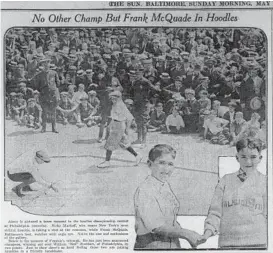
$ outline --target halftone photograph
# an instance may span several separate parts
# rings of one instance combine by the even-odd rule
[[[232,28],[127,27],[92,28],[88,27],[23,27],[17,26],[7,30],[4,37],[4,91],[5,107],[4,114],[5,166],[4,199],[24,212],[36,215],[55,216],[79,215],[134,216],[136,237],[134,249],[181,249],[179,238],[186,240],[193,249],[204,243],[211,237],[218,235],[218,247],[223,249],[238,248],[267,249],[267,170],[266,165],[267,143],[267,101],[268,41],[263,31],[257,28]],[[204,216],[204,235],[185,228],[176,220],[180,216]]]

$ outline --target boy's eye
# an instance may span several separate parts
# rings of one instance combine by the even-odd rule
[[[161,161],[159,161],[159,164],[162,165],[174,166],[175,165],[171,162]]]

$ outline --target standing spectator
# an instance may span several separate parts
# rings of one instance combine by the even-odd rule
[[[56,128],[56,110],[59,98],[59,93],[58,89],[59,83],[59,78],[57,74],[54,70],[49,70],[50,59],[44,59],[39,63],[43,65],[43,71],[42,71],[37,75],[36,82],[37,87],[40,91],[40,102],[42,109],[42,128],[41,132],[43,133],[46,132],[46,128],[47,118],[49,116],[52,126],[52,132],[57,133],[59,133],[58,132]]]

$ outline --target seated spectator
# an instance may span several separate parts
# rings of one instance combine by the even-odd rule
[[[42,119],[41,117],[42,113],[42,109],[40,105],[38,104],[36,104],[36,102],[35,98],[31,98],[29,99],[28,100],[25,114],[25,118],[26,126],[32,128],[39,129],[41,125]]]
[[[75,90],[76,86],[72,84],[68,86],[68,99],[72,101],[75,94]]]
[[[84,98],[88,99],[88,97],[87,93],[84,91],[85,89],[84,83],[83,85],[82,83],[80,84],[79,85],[77,93],[76,91],[72,99],[72,102],[75,104],[79,105],[81,103],[81,99]]]
[[[179,116],[178,109],[175,107],[173,107],[172,112],[173,113],[169,115],[166,120],[166,128],[168,133],[177,134],[178,134],[182,133],[185,126],[183,119],[180,115]]]
[[[228,139],[226,137],[226,133],[224,132],[228,131],[224,128],[227,126],[228,122],[228,121],[221,118],[217,117],[217,112],[213,110],[212,110],[209,115],[207,119],[204,122],[204,139],[209,139],[212,144],[216,144],[225,145],[229,143]]]
[[[39,96],[40,98],[40,92],[38,90],[34,90],[33,93],[33,98],[35,99],[35,103],[40,105],[40,101]]]
[[[88,92],[88,103],[90,103],[94,109],[94,114],[96,114],[98,112],[100,104],[100,100],[98,99],[96,91],[92,90]]]
[[[25,101],[28,101],[29,98],[33,98],[33,91],[34,93],[33,89],[32,89],[28,87],[27,87],[26,83],[22,82],[18,84],[19,89],[20,93],[24,94],[23,95],[23,99],[24,97]]]
[[[239,140],[243,138],[244,136],[243,134],[246,128],[247,128],[247,124],[243,117],[243,113],[241,112],[237,112],[236,111],[234,120],[230,125],[230,144],[231,146],[236,144]]]
[[[212,104],[212,109],[217,112],[217,116],[221,118],[223,118],[224,114],[229,110],[229,108],[225,106],[221,106],[221,102],[218,100],[214,100]]]
[[[260,115],[258,113],[254,112],[255,113],[252,113],[250,121],[247,122],[243,132],[242,134],[245,138],[246,137],[256,138],[256,136],[258,133],[260,129],[260,124],[259,119],[260,121]]]
[[[94,116],[94,109],[88,101],[88,98],[84,97],[82,97],[79,104],[77,110],[76,108],[77,118],[77,126],[80,127],[86,125],[89,127],[90,127],[96,124],[95,121],[96,119],[97,121],[98,117]]]
[[[24,98],[22,93],[17,93],[17,99],[16,99],[11,107],[12,114],[14,117],[14,118],[19,125],[23,124],[24,117],[26,106],[26,102]]]
[[[59,105],[57,108],[57,116],[65,126],[69,122],[73,122],[73,119],[76,119],[75,110],[77,107],[77,105],[73,104],[71,100],[68,99],[68,92],[61,92],[60,96],[60,100]]]
[[[166,115],[164,111],[163,110],[163,104],[159,102],[158,102],[155,107],[155,110],[152,111],[150,117],[149,126],[148,124],[148,129],[150,129],[154,131],[163,131],[165,128]]]
[[[178,76],[177,76],[174,81],[174,83],[164,88],[163,91],[164,96],[170,99],[172,95],[173,95],[177,93],[183,96],[185,91],[185,86],[183,86],[182,81],[182,77]]]
[[[15,92],[11,92],[9,95],[9,96],[7,100],[7,107],[8,115],[11,119],[15,119],[16,113],[14,110],[14,107],[17,106],[17,99],[16,94]]]
[[[252,113],[250,121],[247,122],[249,128],[250,127],[260,129],[260,123],[259,121],[261,117],[260,116],[258,113],[254,112],[255,113]]]
[[[267,145],[267,136],[266,125],[266,121],[262,121],[264,122],[261,122],[261,127],[258,132],[256,136],[257,140],[258,138],[262,143],[262,144],[263,149],[265,149]]]
[[[227,126],[229,129],[231,124],[234,120],[235,118],[235,110],[237,106],[236,102],[231,101],[231,102],[228,103],[229,112],[228,110],[223,116],[224,119],[229,121],[229,124]]]
[[[203,113],[211,109],[211,101],[208,97],[208,92],[205,90],[201,90],[199,93],[199,95],[200,99],[198,101],[200,110],[199,113],[199,128],[198,132],[201,132],[204,124],[204,120],[205,114]]]

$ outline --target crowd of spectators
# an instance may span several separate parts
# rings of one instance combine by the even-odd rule
[[[251,28],[234,29],[228,28],[158,28],[113,28],[109,29],[79,28],[14,28],[7,31],[5,38],[6,86],[6,117],[28,127],[41,128],[43,108],[40,104],[40,93],[46,93],[42,84],[53,82],[56,87],[56,101],[57,121],[64,124],[75,124],[79,127],[100,125],[99,141],[103,136],[103,130],[109,120],[111,105],[108,95],[113,90],[121,91],[125,103],[135,118],[135,126],[138,136],[136,143],[145,143],[147,132],[152,131],[168,134],[179,134],[196,133],[215,144],[235,144],[242,136],[257,135],[265,142],[266,138],[265,122],[267,67],[266,37],[259,29]],[[51,71],[52,80],[42,81],[40,73],[44,71]]]

